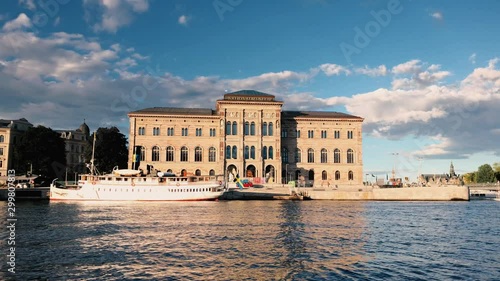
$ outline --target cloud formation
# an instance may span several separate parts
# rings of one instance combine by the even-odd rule
[[[130,24],[133,20],[136,14],[145,13],[149,8],[149,0],[84,0],[83,4],[85,9],[85,19],[92,25],[95,32],[105,32],[116,33],[119,28]]]

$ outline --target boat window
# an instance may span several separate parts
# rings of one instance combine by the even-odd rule
[[[123,180],[126,181],[128,181],[128,178],[124,178]]]

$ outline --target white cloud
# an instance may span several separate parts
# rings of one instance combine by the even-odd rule
[[[415,73],[421,70],[420,61],[420,60],[415,59],[404,63],[397,65],[392,68],[392,72],[395,74],[410,74]]]
[[[469,56],[469,61],[473,64],[477,63],[476,62],[476,53],[472,53],[474,54],[471,54],[470,58]]]
[[[383,76],[387,75],[388,72],[386,67],[385,65],[381,65],[375,68],[370,68],[367,66],[366,66],[363,68],[356,68],[355,71],[356,73],[361,74],[362,74],[374,77],[375,76]]]
[[[22,29],[31,27],[32,25],[30,18],[25,14],[21,12],[16,19],[6,22],[3,27],[3,31],[10,31]]]
[[[18,0],[18,3],[22,6],[32,11],[34,11],[36,8],[35,0]]]
[[[406,89],[423,88],[440,82],[447,77],[451,75],[451,72],[447,71],[440,71],[441,66],[437,64],[433,64],[426,68],[425,69],[425,64],[420,61],[415,59],[416,60],[411,60],[401,64],[397,65],[392,68],[392,72],[398,76],[392,81],[392,89]],[[410,75],[410,77],[402,77],[400,76]]]
[[[435,19],[440,21],[443,20],[443,14],[440,12],[433,12],[435,13],[431,13],[430,16]]]
[[[95,22],[93,26],[94,31],[98,32],[103,31],[115,33],[119,28],[130,24],[134,18],[136,14],[146,12],[149,8],[149,0],[122,0],[124,1],[116,0],[84,0],[85,14],[86,20],[91,23]],[[93,18],[96,16],[97,14],[97,18]]]
[[[185,15],[181,15],[178,19],[178,23],[181,25],[187,26],[188,24],[188,22],[190,19],[191,18]]]
[[[324,74],[328,76],[339,75],[343,73],[346,75],[352,74],[351,73],[351,71],[345,67],[340,65],[327,63],[319,66],[319,69],[324,72]]]

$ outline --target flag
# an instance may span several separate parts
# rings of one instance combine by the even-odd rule
[[[233,181],[237,183],[235,184],[240,188],[238,189],[243,189],[243,184],[239,176],[239,174],[237,174],[234,179]]]

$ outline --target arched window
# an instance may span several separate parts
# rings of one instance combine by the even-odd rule
[[[249,123],[247,120],[244,125],[244,135],[249,135]]]
[[[226,159],[231,159],[231,146],[227,145],[229,146],[226,146]]]
[[[209,172],[210,177],[211,176],[215,176],[215,172],[212,168]]]
[[[267,148],[265,145],[262,149],[262,157],[263,159],[267,159]]]
[[[267,158],[272,159],[273,159],[273,153],[274,155],[273,151],[273,147],[271,145],[268,150],[268,153],[269,157]]]
[[[308,174],[309,180],[314,180],[314,171],[315,170],[311,169]]]
[[[323,170],[322,173],[322,180],[327,180],[327,171]]]
[[[237,122],[235,121],[233,121],[232,126],[232,135],[237,135]]]
[[[340,163],[341,156],[340,155],[340,151],[337,147],[334,151],[334,163]]]
[[[172,146],[168,146],[166,149],[166,161],[170,162],[174,161],[174,148]]]
[[[201,176],[201,171],[202,170],[198,169],[195,171],[195,175],[197,176]]]
[[[250,129],[250,135],[255,135],[255,122],[251,122]]]
[[[300,163],[301,161],[301,151],[298,147],[295,152],[295,161],[296,163]]]
[[[348,174],[348,180],[353,180],[354,178],[353,172],[351,171],[349,171]]]
[[[309,150],[308,148],[308,163],[314,163],[314,151],[311,147]]]
[[[151,160],[154,161],[159,161],[159,147],[155,146],[152,149],[152,156]]]
[[[267,134],[267,122],[263,122],[265,123],[262,123],[262,136],[266,136]]]
[[[180,161],[185,162],[189,161],[188,160],[188,148],[184,146],[181,148],[180,155]]]
[[[244,151],[244,157],[245,159],[249,159],[250,155],[249,156],[250,151],[249,146],[245,146]]]
[[[250,151],[250,157],[251,159],[255,159],[255,146],[251,146]]]
[[[347,163],[354,163],[354,154],[352,149],[348,149],[347,152]]]
[[[269,122],[268,129],[268,134],[269,136],[273,136],[273,123],[271,122]]]
[[[340,180],[340,171],[337,170],[335,173],[335,180]]]
[[[200,147],[196,147],[195,150],[195,162],[202,162],[202,148]]]
[[[141,155],[140,157],[141,161],[145,161],[146,150],[145,147],[141,147]]]
[[[226,135],[231,135],[231,123],[232,122],[228,121],[226,123],[226,129],[225,131]]]
[[[216,160],[216,149],[214,147],[210,147],[209,150],[209,162],[215,162]]]
[[[321,149],[321,163],[325,163],[329,162],[326,160],[328,159],[327,154],[327,150],[325,149]]]
[[[282,162],[284,163],[288,163],[288,149],[285,147],[283,147],[282,150]]]
[[[232,149],[232,157],[233,159],[237,159],[237,146],[233,146]]]

